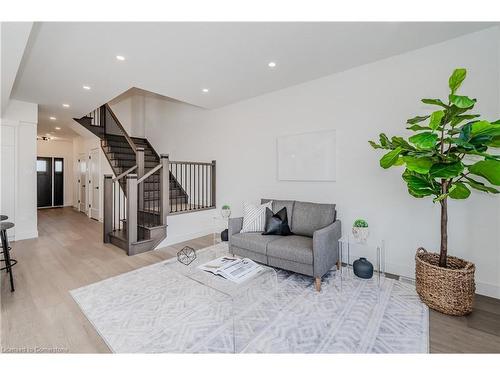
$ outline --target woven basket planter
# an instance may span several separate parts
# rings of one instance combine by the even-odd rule
[[[422,301],[431,308],[438,311],[449,315],[462,316],[468,314],[472,311],[475,289],[474,275],[475,269],[474,264],[453,256],[447,256],[447,268],[439,267],[439,254],[427,252],[424,248],[419,248],[415,256],[416,266],[416,289]]]

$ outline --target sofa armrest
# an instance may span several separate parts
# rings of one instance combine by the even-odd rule
[[[337,262],[339,255],[338,242],[341,237],[341,222],[337,220],[325,228],[323,228],[318,230],[313,233],[313,269],[314,277],[321,277],[331,269]]]
[[[229,237],[228,240],[230,244],[232,235],[239,233],[241,231],[243,223],[243,217],[239,217],[235,218],[229,218],[228,223],[228,233]]]

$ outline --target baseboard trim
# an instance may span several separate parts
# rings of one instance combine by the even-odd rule
[[[477,294],[486,296],[498,299],[500,299],[500,286],[476,280],[476,292]]]
[[[10,237],[9,236],[9,241],[18,241],[28,239],[37,238],[38,236],[38,230],[34,230],[36,231],[27,232],[23,232],[19,233],[17,231],[14,236]]]
[[[200,231],[182,234],[173,236],[167,234],[167,238],[160,243],[155,249],[160,249],[164,247],[191,240],[196,238],[205,236],[211,234],[213,234],[213,230],[209,228],[207,228],[207,229]]]

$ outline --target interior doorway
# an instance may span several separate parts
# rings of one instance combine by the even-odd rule
[[[49,157],[37,157],[37,163],[36,167],[37,171],[37,207],[39,208],[60,207],[64,205],[64,162],[63,158]]]
[[[44,157],[37,157],[37,207],[39,208],[52,207],[52,158]]]

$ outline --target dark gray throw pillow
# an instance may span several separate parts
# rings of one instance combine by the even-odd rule
[[[266,207],[266,216],[265,229],[262,235],[276,235],[287,236],[293,234],[290,229],[288,223],[287,215],[287,211],[286,207],[284,207],[275,214],[273,214],[272,210]]]

